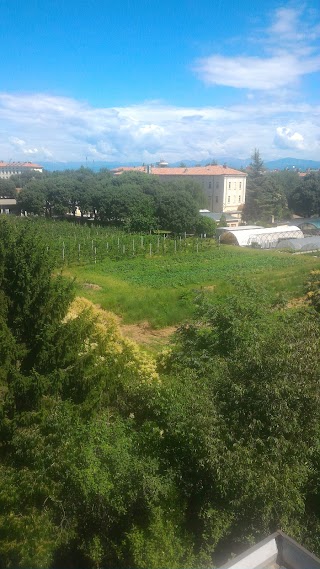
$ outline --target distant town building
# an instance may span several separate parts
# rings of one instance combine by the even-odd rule
[[[8,179],[14,175],[20,175],[23,173],[32,171],[37,172],[42,172],[43,170],[42,166],[31,162],[6,162],[0,161],[0,179]]]
[[[241,213],[245,203],[246,189],[246,180],[247,174],[241,171],[230,168],[225,165],[215,165],[196,167],[167,167],[167,163],[161,160],[157,167],[150,166],[132,167],[120,167],[113,170],[115,175],[119,175],[123,172],[130,171],[146,172],[144,173],[155,175],[162,179],[170,180],[174,180],[185,177],[197,181],[202,187],[208,199],[207,206],[211,212],[220,213],[227,213],[241,220]]]

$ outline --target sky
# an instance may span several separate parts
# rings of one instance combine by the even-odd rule
[[[2,0],[0,26],[1,73],[0,78],[0,160],[83,162],[89,165],[95,161],[153,163],[161,159],[168,161],[222,159],[228,157],[247,159],[257,147],[263,158],[269,160],[288,156],[320,160],[320,6],[317,0],[294,2],[233,0],[118,0]]]

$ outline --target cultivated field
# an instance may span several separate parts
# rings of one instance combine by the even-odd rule
[[[152,348],[165,343],[169,334],[180,324],[189,320],[194,314],[198,295],[207,294],[215,303],[224,302],[230,294],[241,294],[245,281],[255,287],[258,295],[266,294],[271,303],[280,298],[283,303],[294,303],[304,295],[304,284],[310,271],[320,267],[320,259],[312,255],[295,255],[281,251],[246,249],[224,245],[219,246],[214,239],[196,238],[182,236],[177,238],[161,235],[132,235],[107,228],[56,221],[35,220],[57,269],[74,278],[78,295],[83,296],[105,309],[117,315],[124,332],[142,344]]]
[[[284,302],[299,298],[304,295],[304,284],[310,271],[319,267],[320,260],[311,256],[302,255],[296,256],[285,252],[242,249],[230,246],[212,247],[197,253],[148,256],[115,260],[107,259],[100,263],[66,268],[64,272],[76,278],[77,294],[84,296],[100,306],[117,314],[125,324],[140,323],[147,323],[153,328],[176,326],[190,318],[194,314],[195,298],[204,292],[217,302],[225,300],[228,295],[235,293],[240,295],[244,280],[257,287],[257,294],[266,293],[272,302],[281,296]]]

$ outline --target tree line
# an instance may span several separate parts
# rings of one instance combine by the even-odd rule
[[[305,217],[310,217],[316,215],[320,216],[320,172],[308,172],[304,177],[300,177],[298,172],[293,170],[289,171],[268,172],[265,168],[259,150],[255,149],[252,156],[252,161],[248,171],[247,184],[246,201],[243,212],[243,220],[250,222],[257,222],[270,223],[273,218],[277,221],[281,221],[285,219],[290,219],[293,213]]]
[[[200,186],[193,181],[183,180],[162,182],[156,177],[137,172],[125,172],[114,177],[111,172],[103,169],[96,173],[86,167],[75,170],[38,174],[34,177],[24,175],[12,177],[9,183],[23,186],[17,197],[18,204],[22,211],[37,215],[43,215],[49,218],[68,214],[74,217],[78,210],[83,218],[92,217],[100,223],[120,227],[131,232],[146,232],[157,229],[179,233],[213,233],[216,226],[213,222],[200,216],[199,209],[205,203],[206,199]]]
[[[5,218],[0,224],[0,567],[71,568],[206,568],[226,560],[226,555],[280,528],[314,551],[320,554],[320,452],[319,273],[312,274],[307,285],[309,303],[299,308],[288,308],[281,299],[270,307],[263,291],[254,289],[250,283],[236,281],[241,293],[215,306],[201,293],[195,298],[197,317],[177,331],[170,349],[162,353],[156,361],[120,335],[115,321],[86,301],[74,298],[73,283],[53,274],[50,259],[38,228],[33,224],[12,224]]]

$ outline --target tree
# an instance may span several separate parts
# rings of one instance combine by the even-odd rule
[[[320,174],[308,174],[302,181],[289,198],[289,204],[295,213],[303,216],[310,217],[313,215],[320,215]]]
[[[16,193],[15,184],[11,181],[13,180],[6,180],[0,179],[0,196],[3,197],[10,198],[14,198],[16,197]]]
[[[273,217],[279,220],[289,215],[287,199],[282,189],[274,178],[269,175],[264,175],[259,178],[254,178],[248,179],[246,201],[243,212],[244,219],[248,221],[260,221],[270,223]]]
[[[184,450],[184,437],[179,432],[180,450],[177,441],[170,441],[171,454],[185,452],[187,476],[182,483],[189,481],[190,487],[211,489],[194,501],[194,491],[189,491],[196,509],[192,512],[198,524],[201,511],[214,511],[221,533],[219,538],[228,535],[229,544],[250,536],[273,531],[280,526],[293,535],[304,532],[308,517],[305,512],[305,492],[310,491],[310,505],[313,482],[314,459],[318,456],[319,387],[318,382],[319,364],[316,356],[320,335],[318,316],[313,311],[276,310],[268,307],[267,298],[242,282],[241,295],[228,299],[228,304],[221,306],[201,301],[195,322],[182,327],[176,337],[175,345],[164,361],[164,369],[170,376],[180,377],[191,390],[191,383],[204,393],[203,422],[207,421],[206,408],[211,417],[211,425],[207,422],[205,430],[209,437],[197,429],[197,417],[194,404],[192,411],[194,444]],[[200,444],[195,456],[191,450]],[[182,404],[176,400],[177,409]],[[179,392],[176,387],[175,398]]]
[[[179,494],[171,473],[161,471],[155,448],[161,437],[158,427],[147,422],[159,385],[155,365],[130,342],[122,338],[114,321],[98,309],[92,310],[88,301],[76,301],[70,306],[73,291],[70,283],[52,276],[52,267],[34,224],[27,221],[0,220],[0,350],[1,360],[0,383],[0,533],[1,567],[60,567],[143,566],[157,568],[160,561],[165,566],[189,566],[192,546],[183,527],[184,510],[179,503]]]
[[[263,172],[264,163],[260,155],[259,149],[255,148],[251,156],[251,160],[250,167],[249,176],[255,177],[259,177]]]

